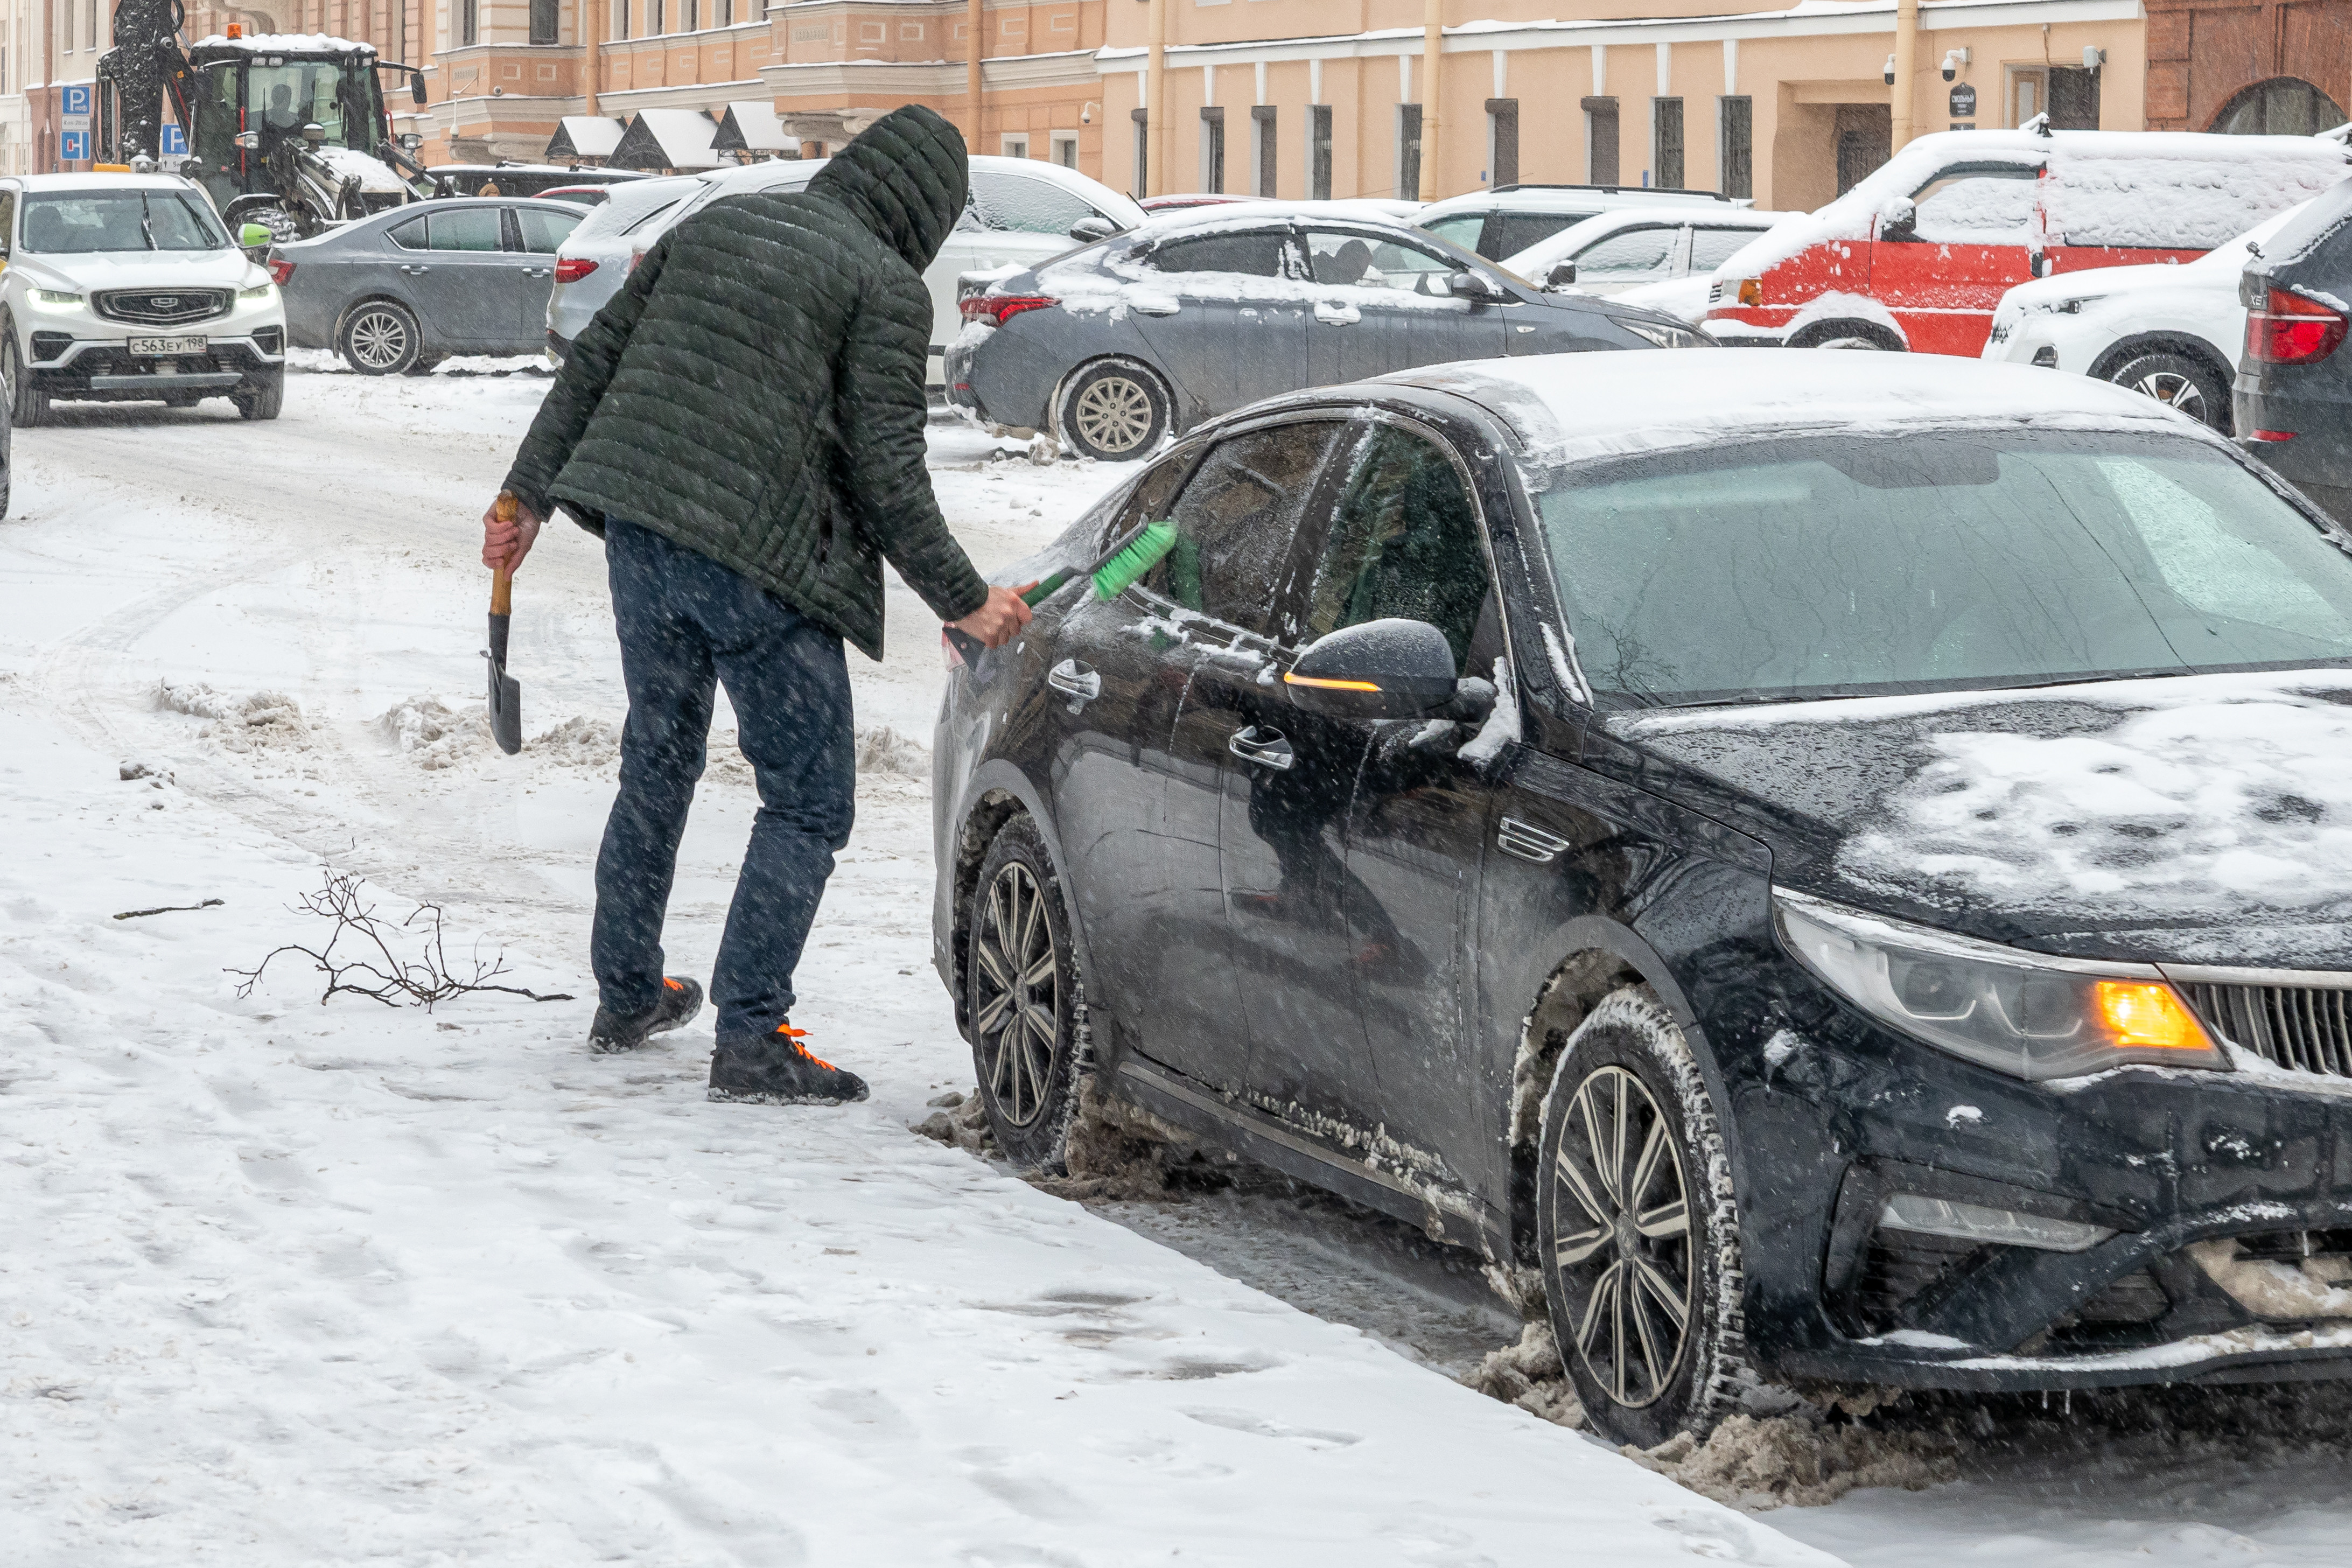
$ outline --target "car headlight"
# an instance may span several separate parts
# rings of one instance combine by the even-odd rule
[[[1609,319],[1622,328],[1663,348],[1685,348],[1701,346],[1703,341],[1697,333],[1690,330],[1641,319],[1618,318],[1613,316]]]
[[[43,306],[62,309],[80,307],[85,300],[81,293],[36,288],[29,292],[33,303]]]
[[[268,300],[274,291],[274,284],[264,283],[257,286],[239,289],[238,298],[242,300],[252,301]]]
[[[2027,952],[1849,909],[1776,888],[1773,909],[1781,941],[1809,970],[1870,1016],[1889,1026],[1959,1058],[2034,1081],[2090,1074],[2134,1062],[2228,1071],[2228,1060],[2159,970],[2151,965],[2074,960]]]

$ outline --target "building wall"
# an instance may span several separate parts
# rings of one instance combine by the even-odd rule
[[[2340,106],[2352,107],[2352,5],[2343,0],[2308,0],[2302,4],[2231,0],[2147,0],[2147,122],[2149,129],[2206,130],[2240,91],[2271,79],[2292,76],[2317,87]]]

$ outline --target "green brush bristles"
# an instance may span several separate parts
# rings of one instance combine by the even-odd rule
[[[1164,520],[1149,523],[1136,539],[1092,573],[1093,587],[1097,597],[1106,601],[1116,597],[1165,558],[1174,548],[1180,537],[1173,521]]]

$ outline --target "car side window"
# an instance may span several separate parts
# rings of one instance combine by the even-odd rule
[[[1283,277],[1286,234],[1279,229],[1223,233],[1174,239],[1157,246],[1143,258],[1146,266],[1164,273],[1219,273],[1265,277]]]
[[[1881,228],[1880,237],[1942,244],[2029,245],[2034,237],[2034,217],[2039,193],[2039,171],[2027,165],[1976,165],[1951,167],[1913,193],[1914,217],[1907,228]]]
[[[1297,529],[1323,464],[1345,426],[1337,420],[1311,420],[1268,427],[1230,437],[1210,452],[1185,485],[1171,513],[1179,533],[1176,547],[1145,579],[1146,586],[1180,605],[1255,635],[1265,635],[1286,584],[1282,580]]]
[[[418,218],[389,229],[387,237],[398,247],[410,250],[422,250],[429,248],[426,231],[426,219]]]
[[[1111,542],[1150,521],[1167,518],[1178,485],[1190,468],[1198,450],[1171,455],[1145,472],[1113,515],[1098,544],[1106,546]]]
[[[1336,230],[1308,230],[1304,236],[1311,280],[1323,286],[1378,289],[1432,295],[1444,293],[1437,281],[1459,268],[1461,262],[1443,253],[1401,243],[1382,235]]]
[[[1763,231],[1756,228],[1717,228],[1701,226],[1694,229],[1690,266],[1692,273],[1711,273]]]
[[[1473,500],[1450,457],[1430,439],[1385,425],[1375,428],[1353,453],[1313,577],[1303,628],[1309,639],[1371,620],[1396,617],[1424,621],[1442,631],[1462,668],[1488,593],[1489,576]]]
[[[971,209],[985,229],[1066,237],[1071,226],[1084,219],[1102,216],[1079,195],[1048,181],[991,170],[973,171]]]
[[[549,208],[519,207],[515,211],[524,251],[534,254],[554,254],[582,220],[581,215],[567,214]]]
[[[1661,273],[1668,267],[1679,231],[1678,226],[1660,226],[1622,229],[1585,246],[1574,258],[1579,283],[1651,276]]]
[[[428,248],[437,251],[494,252],[502,249],[501,210],[495,207],[477,207],[433,213],[426,219]]]
[[[1488,247],[1480,253],[1502,261],[1593,215],[1587,213],[1536,214],[1532,213],[1498,213],[1494,215],[1487,236]]]
[[[1483,213],[1463,213],[1421,226],[1427,231],[1467,250],[1476,250],[1484,226],[1487,223],[1489,215]]]

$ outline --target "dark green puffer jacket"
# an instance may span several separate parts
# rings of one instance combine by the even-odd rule
[[[979,609],[989,591],[942,521],[925,467],[925,379],[932,308],[920,276],[964,208],[969,174],[961,134],[932,110],[910,105],[884,117],[845,147],[803,192],[720,198],[664,235],[578,340],[512,465],[506,486],[543,519],[558,502],[600,536],[606,517],[635,521],[749,578],[878,659],[883,647],[882,555],[944,621]]]

